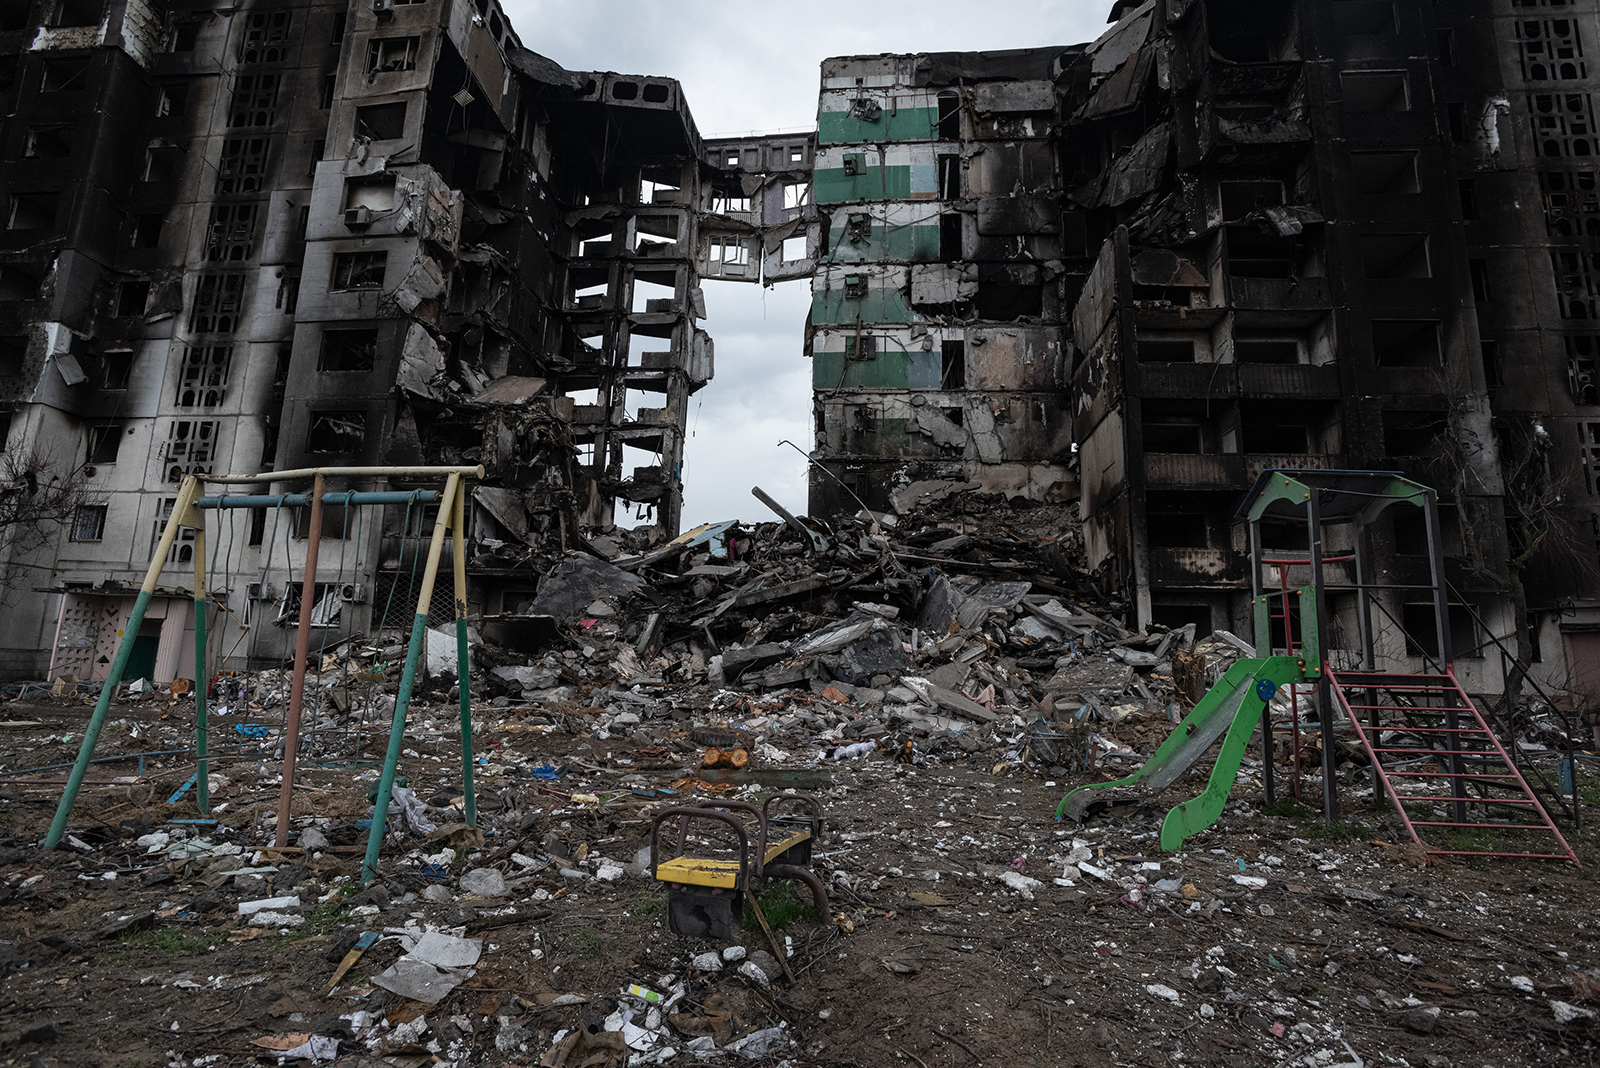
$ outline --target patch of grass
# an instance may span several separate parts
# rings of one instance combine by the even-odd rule
[[[205,953],[224,936],[190,930],[180,927],[168,926],[127,933],[117,939],[116,948],[106,955],[107,960],[113,963],[127,963],[141,950],[152,950],[171,956],[191,956]]]
[[[302,934],[313,936],[328,933],[343,922],[347,908],[338,901],[331,901],[317,906],[306,915],[305,923],[300,930]]]
[[[570,941],[572,948],[577,952],[585,954],[594,954],[606,943],[602,936],[592,931],[581,930],[572,934]]]
[[[817,913],[809,892],[789,881],[774,881],[769,884],[755,897],[771,928],[776,931],[800,921],[816,921]],[[750,929],[760,929],[753,910],[745,910],[743,925]]]
[[[660,915],[664,909],[661,900],[656,896],[647,892],[641,892],[635,896],[631,909],[634,914],[645,917]]]
[[[1307,837],[1316,840],[1359,840],[1369,838],[1370,830],[1362,825],[1343,823],[1326,824],[1319,816],[1309,821],[1305,831]]]

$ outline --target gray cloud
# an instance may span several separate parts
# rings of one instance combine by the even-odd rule
[[[813,0],[802,4],[738,3],[728,0],[574,3],[569,0],[503,0],[524,45],[573,70],[607,70],[679,79],[703,136],[814,128],[820,64],[827,56],[1032,47],[1090,41],[1104,31],[1110,0],[1025,0],[977,5],[946,0],[883,0],[868,7],[852,0]],[[716,340],[716,378],[691,401],[685,468],[684,527],[718,519],[770,517],[748,491],[756,483],[797,513],[805,511],[805,460],[776,441],[786,437],[808,449],[811,441],[810,365],[800,349],[809,293],[806,283],[783,283],[772,288],[708,281],[708,329]]]

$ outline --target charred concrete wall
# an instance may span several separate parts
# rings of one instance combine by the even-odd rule
[[[713,374],[697,270],[713,176],[738,185],[739,175],[710,161],[676,81],[568,71],[525,48],[493,0],[256,3],[224,10],[198,4],[53,0],[5,5],[0,31],[0,91],[7,97],[0,260],[0,441],[86,473],[96,495],[55,544],[9,561],[11,610],[0,621],[0,672],[99,677],[183,475],[358,464],[484,463],[490,474],[472,500],[473,610],[491,612],[548,557],[580,544],[579,525],[608,528],[617,500],[646,504],[663,531],[677,532],[686,399]],[[305,515],[229,512],[212,538],[218,655],[262,663],[285,656],[297,607],[289,589],[305,558]],[[409,573],[432,513],[419,505],[380,516],[330,515],[315,623],[330,640],[405,620],[415,608]],[[161,681],[192,669],[192,610],[184,593],[195,545],[185,537],[174,549],[135,667]]]
[[[1109,235],[1073,314],[1072,396],[1089,562],[1129,592],[1141,621],[1246,627],[1247,545],[1232,512],[1253,478],[1266,467],[1398,469],[1440,489],[1453,594],[1557,686],[1596,691],[1582,678],[1595,611],[1596,497],[1588,456],[1593,303],[1585,274],[1591,230],[1583,221],[1596,144],[1585,42],[1598,32],[1596,4],[1353,2],[1326,0],[1161,0],[1117,6],[1114,25],[1061,80],[1071,120],[1061,142],[1072,199],[1098,212]],[[1424,579],[1426,544],[1415,518],[1401,513],[1376,533],[1381,569],[1400,585]],[[1459,673],[1489,692],[1501,685],[1497,658],[1482,653],[1489,636],[1462,611],[1451,620]],[[1268,549],[1304,550],[1303,530],[1267,530]],[[1421,651],[1394,634],[1386,642],[1390,661],[1416,666]],[[1397,621],[1432,613],[1398,595],[1390,607]],[[1336,628],[1351,614],[1346,595],[1333,595]]]
[[[806,346],[813,367],[815,456],[844,483],[813,470],[809,506],[820,515],[888,506],[889,493],[908,482],[939,478],[976,482],[987,491],[1044,500],[1070,497],[1071,428],[1064,405],[1062,320],[1072,305],[1072,269],[1089,251],[1077,223],[1064,218],[1054,141],[1061,118],[1055,80],[1074,52],[1063,47],[1007,52],[837,58],[823,62],[813,186],[820,225]]]

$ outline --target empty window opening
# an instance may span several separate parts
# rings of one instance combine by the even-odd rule
[[[345,410],[313,412],[310,419],[307,443],[307,450],[312,453],[359,453],[364,449],[366,412]]]
[[[640,204],[674,204],[683,202],[681,173],[678,168],[644,168],[640,183]]]
[[[24,29],[28,24],[32,5],[30,0],[5,0],[0,5],[0,32],[9,32]]]
[[[947,262],[961,261],[964,257],[962,216],[956,212],[948,212],[940,216],[939,236],[940,248],[940,260]]]
[[[785,263],[794,263],[804,261],[807,257],[807,238],[803,233],[783,239],[781,250],[781,260]]]
[[[407,106],[404,102],[362,106],[356,107],[356,136],[377,141],[401,139],[405,134]]]
[[[1475,301],[1479,303],[1487,303],[1493,300],[1489,268],[1486,260],[1476,258],[1469,260],[1469,267]]]
[[[999,321],[1011,321],[1027,316],[1040,316],[1043,310],[1043,285],[1026,283],[999,279],[986,281],[980,277],[974,307],[980,319]]]
[[[1378,70],[1374,71],[1342,71],[1340,77],[1344,101],[1344,110],[1349,113],[1380,113],[1403,112],[1411,109],[1408,73],[1402,70]]]
[[[1352,151],[1350,176],[1355,192],[1367,195],[1418,194],[1421,190],[1418,168],[1418,151]]]
[[[1206,515],[1202,512],[1171,510],[1148,510],[1146,516],[1147,541],[1151,548],[1187,548],[1204,549],[1209,547],[1209,542]]]
[[[1234,338],[1234,358],[1236,363],[1267,364],[1296,364],[1304,362],[1301,343],[1295,340],[1236,334]]]
[[[1448,68],[1455,66],[1455,50],[1454,31],[1449,29],[1438,30],[1436,36],[1436,53],[1441,66]]]
[[[101,358],[102,370],[101,382],[104,389],[114,391],[126,390],[129,386],[135,355],[131,350],[114,350],[104,353]]]
[[[1503,378],[1500,363],[1498,348],[1498,341],[1493,339],[1483,339],[1480,344],[1480,350],[1485,379],[1485,383],[1488,388],[1495,388],[1502,384]]]
[[[1200,454],[1204,451],[1201,426],[1196,421],[1181,421],[1176,417],[1157,416],[1145,420],[1143,427],[1143,448],[1146,453]]]
[[[1242,452],[1256,454],[1306,454],[1321,451],[1313,447],[1313,433],[1311,428],[1304,423],[1285,421],[1270,422],[1259,419],[1245,419],[1241,421]]]
[[[172,145],[151,145],[146,151],[142,177],[144,181],[156,183],[173,183],[179,180],[183,170],[185,154],[183,149]]]
[[[65,159],[71,155],[75,126],[71,124],[51,124],[29,127],[25,138],[23,154],[25,158],[46,159]]]
[[[1284,201],[1284,184],[1277,181],[1221,181],[1219,185],[1220,204],[1225,222],[1240,221],[1261,208],[1283,205]]]
[[[959,140],[961,136],[961,95],[956,92],[940,92],[937,98],[937,131],[939,139],[949,141]]]
[[[199,29],[199,23],[191,21],[178,22],[173,28],[168,44],[168,51],[175,53],[186,53],[194,51],[197,44]]]
[[[129,244],[134,248],[158,248],[164,223],[164,215],[155,213],[135,215]]]
[[[799,210],[809,203],[810,195],[810,183],[783,183],[783,210]]]
[[[115,314],[119,317],[143,316],[150,291],[150,283],[146,281],[129,281],[118,284]]]
[[[1253,227],[1234,227],[1227,230],[1228,262],[1230,273],[1236,277],[1286,279],[1295,276],[1295,244],[1293,240],[1263,233]]]
[[[1411,656],[1425,656],[1439,659],[1437,616],[1434,604],[1430,602],[1406,603],[1402,608],[1402,626],[1406,633],[1407,654]],[[1479,657],[1483,655],[1476,623],[1467,605],[1453,603],[1448,605],[1448,636],[1452,658]]]
[[[7,451],[10,433],[13,426],[15,413],[8,409],[0,409],[0,453]]]
[[[180,117],[185,115],[188,92],[188,85],[184,83],[169,83],[159,87],[158,91],[156,117]]]
[[[103,539],[108,509],[107,505],[83,505],[75,508],[70,536],[71,542],[98,542]]]
[[[342,44],[347,28],[347,14],[344,10],[335,13],[333,17],[330,38],[330,44]]]
[[[633,302],[631,310],[635,313],[674,313],[677,306],[677,293],[675,276],[670,282],[663,279],[652,279],[636,274],[633,285]]]
[[[1294,58],[1297,30],[1294,0],[1256,0],[1248,4],[1209,0],[1206,13],[1211,49],[1233,63],[1259,63],[1280,62]]]
[[[1432,276],[1428,239],[1426,234],[1363,234],[1360,238],[1364,272],[1368,279],[1411,279],[1428,278]]]
[[[88,433],[87,463],[98,465],[114,464],[117,460],[124,431],[120,424],[104,424],[90,427]]]
[[[1437,441],[1448,429],[1445,413],[1438,411],[1388,411],[1383,414],[1384,442],[1385,453],[1391,457],[1422,457],[1430,455],[1435,449]]]
[[[642,98],[645,102],[654,103],[666,103],[670,97],[669,87],[663,83],[647,83],[642,90]]]
[[[19,336],[0,336],[0,377],[15,377],[21,374],[24,366],[27,348],[27,338]]]
[[[1202,637],[1213,633],[1212,609],[1206,605],[1152,604],[1151,609],[1151,622],[1175,630],[1191,625],[1195,628],[1195,636]]]
[[[378,332],[376,328],[369,329],[327,330],[323,333],[319,351],[318,372],[367,372],[374,369],[378,342]]]
[[[57,27],[84,27],[99,25],[104,7],[100,0],[57,0],[50,21],[51,25]]]
[[[87,87],[89,64],[87,59],[71,58],[45,60],[41,85],[41,92],[64,92],[79,91]]]
[[[1460,144],[1467,142],[1467,127],[1465,107],[1464,102],[1454,101],[1446,104],[1447,125],[1452,142]]]
[[[1466,221],[1472,221],[1478,219],[1479,215],[1475,179],[1463,179],[1458,181],[1458,187],[1462,219]]]
[[[23,301],[36,299],[43,279],[42,268],[31,265],[0,265],[0,301]]]
[[[751,197],[720,191],[713,191],[711,202],[711,211],[715,214],[742,214],[751,212]]]
[[[1272,551],[1309,552],[1309,530],[1306,522],[1289,520],[1263,519],[1260,523],[1260,533],[1263,550]]]
[[[385,251],[340,253],[335,255],[329,291],[379,290],[383,285],[387,256]]]
[[[366,53],[365,68],[370,80],[380,73],[411,71],[415,69],[420,47],[420,38],[415,36],[376,38],[369,40]]]
[[[612,89],[612,95],[614,99],[623,100],[635,100],[638,96],[639,87],[637,83],[620,81],[613,84]]]
[[[1157,340],[1140,338],[1137,344],[1138,362],[1143,363],[1195,363],[1195,343],[1191,340]]]
[[[788,163],[792,165],[803,165],[805,162],[805,149],[803,145],[789,146],[788,153]]]
[[[345,210],[365,208],[373,212],[388,212],[394,208],[396,199],[396,179],[394,174],[346,179],[343,206]]]
[[[942,200],[952,200],[959,199],[961,195],[961,177],[960,156],[953,154],[945,154],[937,156],[937,171],[938,197]]]
[[[956,406],[949,406],[939,409],[944,417],[955,426],[960,427],[964,425],[964,408]],[[869,421],[868,408],[857,408],[858,422],[867,423],[867,429],[874,429]]]
[[[941,389],[949,390],[965,388],[965,355],[966,343],[962,338],[955,340],[944,340],[941,344]]]
[[[652,251],[665,252],[677,244],[680,231],[680,216],[674,215],[640,215],[635,218],[633,235],[634,239],[633,251],[646,255]]]
[[[56,193],[13,193],[7,220],[7,228],[14,230],[47,229],[54,227],[60,195]]]
[[[1371,323],[1375,363],[1381,367],[1430,367],[1440,365],[1441,359],[1438,321],[1421,320],[1375,320]]]

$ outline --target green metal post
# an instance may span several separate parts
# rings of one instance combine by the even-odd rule
[[[171,514],[155,551],[116,652],[82,740],[78,754],[44,843],[47,848],[56,848],[63,837],[70,812],[85,775],[112,699],[125,671],[160,574],[180,526],[199,524],[190,513],[199,492],[199,484],[194,476],[186,476]]]
[[[427,614],[437,573],[445,532],[460,484],[460,475],[451,474],[441,500],[418,599],[417,609],[395,705],[388,745],[378,787],[371,826],[360,878],[362,885],[368,885],[374,878],[405,729],[406,719],[427,629]]]

